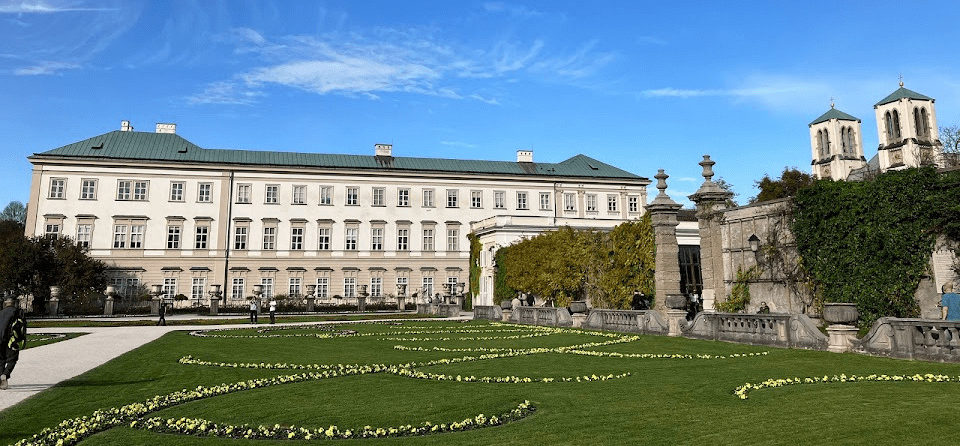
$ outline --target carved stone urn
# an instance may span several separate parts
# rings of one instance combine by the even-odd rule
[[[685,296],[680,294],[671,294],[667,295],[664,303],[667,308],[672,309],[681,310],[686,309],[687,305],[687,300]]]
[[[825,303],[823,307],[823,319],[830,324],[852,325],[858,320],[859,314],[855,303]]]
[[[586,313],[587,311],[587,305],[586,301],[570,301],[569,311],[573,314]]]

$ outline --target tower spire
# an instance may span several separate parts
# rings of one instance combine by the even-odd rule
[[[901,88],[904,87],[903,76],[901,73],[898,77],[899,79],[899,85]]]

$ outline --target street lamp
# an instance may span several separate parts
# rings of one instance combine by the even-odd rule
[[[756,234],[752,234],[748,239],[750,250],[754,253],[755,259],[759,260],[759,256],[760,240]]]

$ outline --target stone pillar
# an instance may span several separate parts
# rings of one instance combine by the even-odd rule
[[[405,300],[406,300],[405,296],[401,295],[397,297],[397,302],[398,312],[402,312],[405,311]]]
[[[50,286],[50,299],[46,303],[46,307],[49,316],[54,317],[58,316],[59,306],[60,286]]]
[[[219,296],[215,296],[210,299],[209,312],[210,315],[218,315],[219,309]]]
[[[658,174],[654,176],[658,180],[657,187],[659,194],[646,208],[650,213],[655,236],[656,252],[655,263],[655,284],[656,290],[654,302],[654,309],[664,312],[667,308],[666,302],[668,295],[680,294],[680,282],[679,249],[676,234],[676,228],[678,224],[677,216],[681,205],[673,201],[665,192],[667,187],[666,180],[670,175],[665,174],[663,169],[659,169]]]
[[[702,295],[704,311],[713,312],[716,300],[725,298],[726,290],[724,279],[723,251],[720,228],[722,211],[728,207],[728,203],[733,194],[723,189],[712,180],[713,172],[712,168],[715,162],[710,159],[709,155],[703,155],[704,160],[699,163],[703,169],[702,176],[706,179],[696,193],[688,197],[696,205],[700,239],[701,269],[703,284],[703,291]]]
[[[586,314],[582,313],[572,313],[573,327],[576,328],[582,328],[588,317]]]
[[[675,337],[681,336],[681,330],[686,324],[686,319],[687,311],[678,309],[670,309],[666,311],[668,326],[668,336]]]
[[[502,321],[505,322],[512,322],[512,309],[502,309]]]
[[[114,299],[112,296],[108,296],[105,298],[104,311],[104,316],[112,316],[114,312]]]
[[[306,298],[306,311],[309,312],[314,312],[315,310],[315,302],[316,298],[312,295],[308,295]]]

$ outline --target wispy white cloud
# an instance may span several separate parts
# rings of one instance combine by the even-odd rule
[[[479,94],[470,94],[469,98],[491,105],[500,105],[500,102],[495,98],[491,98],[485,97]]]
[[[191,96],[187,97],[187,101],[192,104],[215,104],[248,105],[253,104],[263,93],[259,91],[244,88],[243,85],[235,82],[214,82],[206,86],[203,91]]]
[[[87,11],[106,11],[113,10],[113,8],[88,7],[76,2],[50,2],[38,0],[28,1],[0,1],[0,14],[46,14],[66,12]]]
[[[469,148],[475,148],[478,147],[474,144],[458,141],[450,141],[444,140],[439,142],[442,145],[454,147]]]
[[[531,9],[525,6],[516,4],[498,1],[484,2],[481,7],[488,13],[505,14],[515,17],[527,18],[530,17],[538,17],[544,15],[544,13],[535,9]]]
[[[20,76],[51,75],[60,73],[67,70],[80,68],[80,65],[75,63],[46,61],[31,66],[23,67],[14,70],[13,74]]]
[[[693,177],[678,177],[673,179],[673,181],[682,182],[698,182],[700,179]]]

